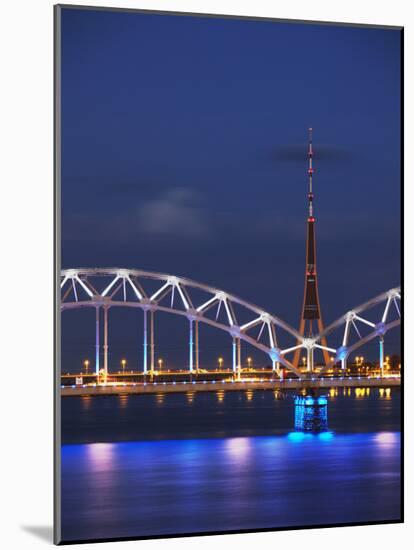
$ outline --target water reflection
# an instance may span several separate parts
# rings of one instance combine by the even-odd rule
[[[355,388],[355,397],[358,399],[364,398],[366,395],[366,388],[362,387],[363,388]]]
[[[85,448],[87,454],[87,459],[90,465],[94,472],[98,472],[104,470],[109,470],[115,467],[114,461],[114,457],[116,449],[116,445],[111,443],[98,443],[94,444],[88,445]]]
[[[379,391],[379,397],[382,399],[390,400],[392,398],[391,389],[392,388],[380,388]]]
[[[65,445],[62,449],[62,527],[64,541],[93,538],[144,536],[225,530],[255,529],[351,522],[374,522],[400,519],[400,437],[398,433],[382,431],[377,433],[335,435],[330,432],[318,434],[295,432],[287,436],[239,437],[101,444]],[[347,488],[341,493],[338,499],[338,488]]]
[[[164,403],[165,395],[164,393],[157,393],[156,396],[156,404],[158,405],[162,405]]]
[[[119,400],[119,404],[121,409],[125,409],[127,407],[128,403],[129,396],[126,394],[121,394],[118,396]]]
[[[325,431],[320,433],[315,433],[299,431],[295,431],[288,434],[288,439],[293,442],[312,441],[315,437],[321,441],[330,441],[334,436],[333,432],[329,431]]]
[[[374,438],[376,443],[383,447],[394,447],[396,444],[398,440],[399,436],[394,432],[378,432],[380,433],[376,434]]]
[[[186,394],[167,393],[160,388],[157,394],[134,396],[81,397],[62,400],[62,438],[65,443],[151,439],[174,438],[251,436],[257,434],[270,435],[285,434],[294,428],[294,392],[287,392],[283,395],[273,391],[228,391],[222,392],[225,388],[217,388],[216,392],[195,394],[195,390],[189,388]],[[329,427],[336,432],[387,432],[398,431],[400,424],[400,390],[387,388],[380,393],[379,388],[364,389],[353,387],[351,396],[343,396],[341,387],[338,394],[330,388],[326,390],[328,398]],[[151,414],[151,422],[137,422],[137,418],[144,418]]]
[[[249,401],[249,402],[253,400],[254,393],[253,390],[247,390],[245,393],[247,401]]]
[[[81,397],[82,409],[86,411],[90,409],[92,401],[92,397],[90,395],[86,395]]]
[[[313,438],[311,433],[306,433],[302,431],[296,431],[288,434],[288,438],[290,441],[297,442],[303,441],[305,439],[309,439]]]
[[[318,439],[322,441],[329,441],[334,437],[334,433],[329,431],[327,431],[317,434]]]
[[[219,390],[216,394],[218,402],[221,403],[224,401],[225,395],[225,391],[223,390]]]
[[[250,438],[229,438],[225,440],[225,446],[228,453],[232,458],[236,458],[239,463],[241,459],[246,459],[249,453],[251,446],[251,442]]]
[[[190,391],[186,393],[187,402],[190,404],[193,403],[195,397],[195,393],[194,391]]]

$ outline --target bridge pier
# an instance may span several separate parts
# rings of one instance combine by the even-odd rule
[[[307,348],[307,371],[308,373],[312,373],[314,369],[314,348],[310,346],[310,347]]]
[[[241,376],[241,339],[239,338],[237,338],[237,379],[240,380]]]
[[[283,369],[280,368],[280,364],[278,361],[276,364],[276,372],[280,379],[283,380]]]
[[[191,317],[189,320],[189,367],[190,375],[192,375],[193,369],[194,350],[193,349],[193,325],[194,321]]]
[[[109,308],[108,306],[104,306],[104,342],[103,346],[104,352],[104,380],[105,384],[107,382],[108,372],[108,312]]]
[[[96,322],[95,343],[95,373],[97,377],[99,377],[99,373],[100,367],[99,363],[100,355],[100,313],[99,306],[97,306],[96,309]]]
[[[344,374],[345,370],[346,372],[347,364],[347,359],[348,358],[344,357],[342,358],[341,359],[341,368]]]
[[[236,376],[237,369],[236,350],[236,339],[233,335],[232,348],[232,364],[233,376]]]
[[[381,377],[383,377],[384,373],[384,338],[382,334],[379,339],[379,357],[380,369]]]
[[[199,372],[199,323],[197,319],[195,322],[195,368],[197,375]]]
[[[282,381],[283,379],[283,369],[280,368],[280,363],[274,359],[272,359],[272,370]]]
[[[150,309],[150,370],[151,376],[153,376],[155,368],[155,354],[154,333],[154,311]]]
[[[328,427],[327,416],[327,399],[324,395],[318,397],[313,389],[308,389],[295,396],[295,431],[302,432],[322,432],[327,431]]]
[[[144,309],[143,312],[144,319],[143,322],[143,372],[145,377],[147,375],[148,367],[148,357],[147,353],[148,353],[147,331],[147,309]]]

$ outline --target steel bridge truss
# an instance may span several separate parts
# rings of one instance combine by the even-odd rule
[[[394,305],[399,311],[400,289],[394,289],[349,312],[312,339],[305,338],[295,329],[279,318],[252,304],[224,291],[182,277],[131,269],[108,268],[62,269],[61,276],[61,310],[93,307],[96,311],[95,371],[98,376],[101,372],[106,379],[108,372],[108,313],[111,307],[140,308],[143,312],[143,374],[153,374],[155,370],[154,316],[156,312],[166,312],[186,317],[189,324],[189,350],[188,369],[190,373],[199,372],[199,322],[204,323],[228,333],[232,339],[232,369],[235,376],[240,379],[241,367],[241,340],[262,351],[270,357],[274,373],[283,377],[281,365],[300,378],[307,377],[286,358],[288,354],[300,348],[307,349],[307,373],[313,373],[313,355],[315,349],[327,350],[335,355],[335,360],[341,360],[343,366],[349,354],[369,339],[360,337],[360,345],[355,344],[348,346],[348,336],[351,324],[355,326],[356,322],[367,322],[374,330],[371,339],[377,336],[383,337],[386,331],[396,325],[395,321],[387,322],[390,307]],[[338,349],[328,348],[320,344],[322,337],[345,325],[343,343]],[[380,323],[375,324],[359,315],[382,300],[387,303]],[[102,309],[104,318],[103,335],[103,368],[100,364],[100,313]],[[278,339],[282,333],[284,340],[291,339],[294,345],[284,348],[278,347]]]
[[[349,311],[323,330],[315,339],[313,344],[314,348],[324,348],[320,344],[321,340],[331,334],[330,343],[333,339],[332,334],[336,332],[338,344],[337,348],[325,348],[333,354],[331,365],[340,362],[343,371],[345,371],[349,355],[365,344],[375,339],[379,340],[379,364],[382,375],[384,371],[384,337],[386,332],[400,325],[401,321],[401,290],[399,286],[385,292]],[[329,368],[328,365],[322,372]]]

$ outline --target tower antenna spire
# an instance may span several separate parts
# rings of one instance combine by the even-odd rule
[[[313,130],[311,126],[308,130],[309,134],[308,141],[308,157],[309,161],[308,172],[309,184],[308,195],[309,217],[312,218],[313,216],[313,175],[314,171],[313,166],[313,143],[312,145]]]
[[[313,176],[314,172],[313,163],[313,129],[309,126],[308,131],[308,210],[307,229],[306,254],[304,295],[300,321],[299,332],[302,336],[311,337],[315,334],[315,326],[317,326],[318,332],[322,332],[324,327],[323,324],[319,300],[317,271],[316,266],[316,244],[315,219],[313,215]],[[327,348],[326,336],[320,340],[323,347],[324,362],[327,367],[330,363],[330,359]],[[301,350],[298,348],[295,352],[293,360],[293,364],[297,369],[299,362]]]

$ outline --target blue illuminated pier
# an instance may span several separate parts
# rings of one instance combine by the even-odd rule
[[[317,432],[326,431],[328,428],[327,402],[327,398],[323,396],[316,397],[309,395],[305,396],[295,396],[295,430],[302,432]]]

